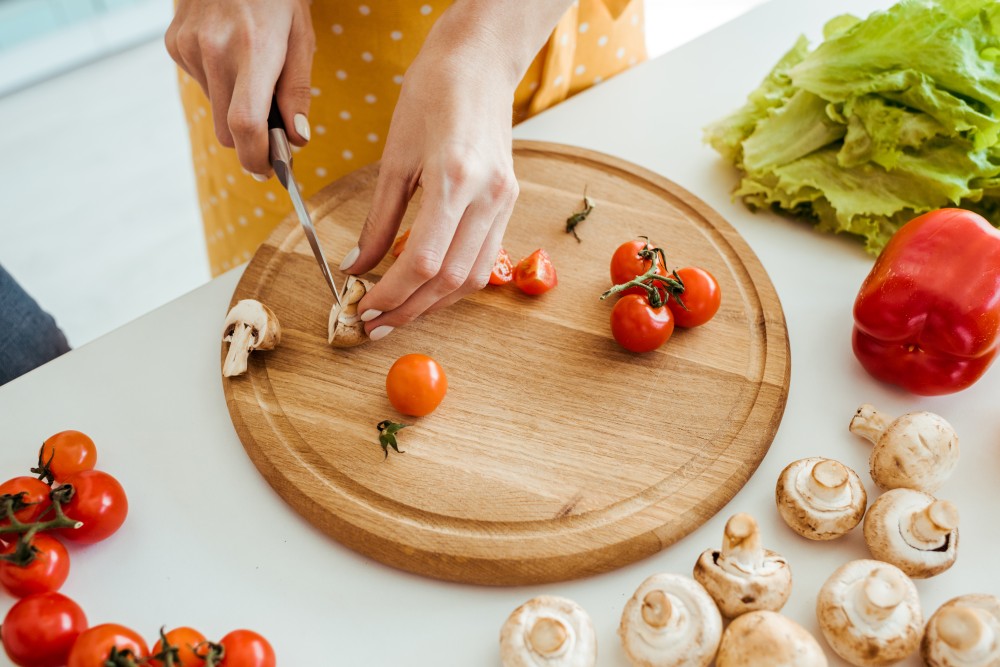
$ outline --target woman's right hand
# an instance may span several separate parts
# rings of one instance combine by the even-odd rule
[[[166,48],[175,62],[200,84],[210,101],[216,135],[222,145],[235,148],[242,166],[261,181],[270,173],[267,122],[273,90],[291,143],[301,146],[308,142],[310,132],[307,118],[311,96],[310,78],[315,42],[307,0],[179,0],[174,18],[165,35]]]

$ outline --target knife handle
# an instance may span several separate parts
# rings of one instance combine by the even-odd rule
[[[278,104],[276,95],[272,95],[270,110],[267,120],[268,130],[277,129],[286,130]]]
[[[280,183],[288,190],[289,184],[289,179],[292,163],[292,155],[281,113],[278,107],[276,96],[272,96],[271,108],[268,117],[269,159],[272,167]]]

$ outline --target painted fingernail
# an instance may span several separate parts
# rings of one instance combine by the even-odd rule
[[[385,337],[393,331],[394,327],[386,325],[381,326],[377,327],[370,332],[369,337],[372,341],[376,341],[380,340]]]
[[[371,321],[381,315],[383,311],[373,309],[369,309],[361,314],[360,319],[365,322]]]
[[[357,260],[360,254],[360,248],[356,245],[352,250],[348,252],[341,263],[339,268],[341,271],[345,271],[351,267]]]
[[[269,178],[265,175],[255,173],[251,173],[252,178],[257,181],[260,182],[266,182]]]
[[[304,140],[309,141],[310,139],[310,126],[308,120],[304,114],[299,113],[294,116],[293,122],[296,131]]]

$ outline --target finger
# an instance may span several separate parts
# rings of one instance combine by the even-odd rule
[[[229,148],[234,148],[234,140],[229,128],[228,115],[231,104],[235,82],[232,74],[220,61],[211,61],[206,64],[205,75],[212,111],[215,133],[220,144]]]
[[[227,122],[241,165],[253,174],[267,174],[270,170],[267,129],[267,118],[276,81],[285,55],[283,51],[277,54],[267,54],[267,59],[251,57],[237,72],[231,101],[227,115]]]
[[[360,235],[358,245],[348,253],[341,265],[341,270],[357,275],[369,271],[379,263],[394,241],[409,201],[415,190],[415,179],[405,173],[389,166],[383,161],[379,171],[372,204]]]
[[[173,32],[174,43],[172,47],[168,41],[168,51],[181,68],[198,83],[207,98],[210,98],[206,78],[202,67],[201,50],[197,35],[194,31],[181,26]],[[168,30],[165,40],[170,39],[172,33]]]
[[[311,99],[311,70],[315,47],[315,40],[308,12],[298,10],[293,17],[284,67],[278,79],[276,92],[278,103],[290,142],[295,145],[302,146],[309,141],[311,132],[308,120],[308,116]]]

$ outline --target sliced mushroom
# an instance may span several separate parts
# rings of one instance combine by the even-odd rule
[[[702,586],[689,578],[674,574],[657,574],[646,579],[638,588],[623,610],[619,632],[625,651],[632,665],[639,667],[707,667],[715,656],[722,632],[722,618],[715,603]]]
[[[1000,667],[1000,599],[991,595],[972,594],[956,597],[942,605],[928,621],[921,646],[921,652],[926,664],[932,667]]]
[[[543,595],[529,600],[510,615],[502,627],[500,637],[500,649],[502,664],[506,667],[592,667],[596,662],[597,646],[595,633],[589,615],[573,601],[560,597]]]
[[[790,619],[776,612],[763,610],[746,613],[732,621],[723,635],[716,660],[716,667],[827,667],[828,663],[825,655],[817,640],[804,628]]]
[[[850,424],[850,431],[869,440],[875,445],[870,457],[870,469],[873,480],[883,490],[898,488],[909,488],[932,493],[944,483],[956,466],[959,455],[958,437],[950,424],[940,416],[929,412],[911,412],[892,420],[869,404],[863,404],[857,411]]]
[[[227,315],[225,323],[223,340],[230,344],[223,366],[223,375],[228,378],[246,372],[249,353],[255,350],[271,350],[280,342],[281,334],[280,324],[274,312],[259,301],[245,298],[233,306]]]
[[[869,510],[864,523],[864,536],[873,557],[897,566],[910,577],[927,578],[949,569],[957,557],[958,537],[958,510],[950,501],[936,499],[931,495],[918,491],[900,488],[888,491],[877,499]]]
[[[331,346],[338,348],[357,346],[367,341],[368,337],[364,329],[364,323],[359,316],[357,305],[362,298],[375,284],[370,281],[353,276],[349,276],[341,294],[342,306],[335,302],[331,310],[328,326],[328,341]]]
[[[798,534],[813,540],[829,540],[842,536],[854,528],[861,520],[864,515],[867,503],[867,494],[859,477],[854,471],[835,460],[818,457],[812,457],[793,462],[784,469],[779,478],[776,488],[776,503],[780,514],[786,523]]]
[[[817,603],[817,617],[824,636],[833,650],[851,664],[863,667],[874,667],[891,664],[904,659],[916,650],[920,642],[923,622],[917,591],[912,581],[896,566],[879,561],[863,559],[847,563],[834,572],[821,588]]]
[[[757,521],[749,514],[739,513],[730,518],[726,526],[721,550],[707,550],[701,554],[694,568],[694,578],[703,585],[715,601],[724,617],[732,618],[753,610],[781,610],[791,593],[791,571],[785,559],[780,555],[761,546]]]

